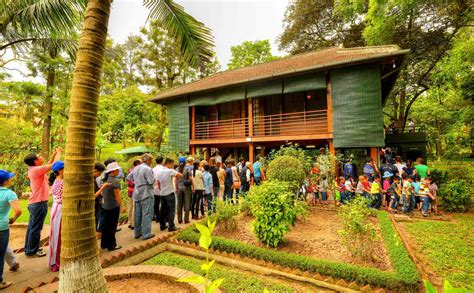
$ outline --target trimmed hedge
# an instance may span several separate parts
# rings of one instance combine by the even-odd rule
[[[260,259],[284,266],[334,277],[357,282],[361,284],[368,284],[394,290],[415,291],[419,276],[415,266],[409,257],[399,237],[386,213],[378,212],[377,215],[380,223],[382,235],[387,249],[390,260],[394,268],[394,272],[388,271],[383,271],[373,268],[319,259],[310,258],[305,256],[272,250],[247,244],[234,240],[213,236],[211,248],[222,251],[239,254],[243,256]],[[193,226],[181,232],[176,238],[180,240],[197,243],[199,242],[199,234]]]

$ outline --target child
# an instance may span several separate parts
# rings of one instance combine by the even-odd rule
[[[403,184],[402,192],[404,199],[404,211],[406,214],[410,214],[414,208],[415,204],[414,191],[412,184],[414,180],[414,176],[409,176],[405,173],[404,173],[402,178],[404,179]]]
[[[364,196],[365,198],[364,192],[365,194],[365,190],[363,182],[364,182],[365,178],[365,177],[361,175],[358,179],[359,179],[358,183],[357,183],[355,191],[357,197],[358,196]]]
[[[423,217],[427,217],[428,215],[429,208],[430,204],[429,189],[429,181],[425,179],[424,179],[422,183],[420,185],[419,195],[422,206],[421,213]]]
[[[386,192],[386,196],[384,197],[383,204],[385,207],[389,208],[390,196],[388,192],[387,192],[391,184],[391,179],[393,176],[394,175],[390,172],[386,171],[383,176],[384,180],[383,179],[382,189]]]
[[[345,181],[346,181],[344,177],[339,177],[339,183],[338,188],[340,195],[340,203],[343,204],[347,203],[349,200],[347,196],[346,195],[346,190]]]
[[[322,204],[324,205],[328,205],[328,198],[327,194],[328,184],[327,179],[325,175],[322,175],[319,182],[318,189],[321,194]]]
[[[413,189],[415,197],[415,204],[419,211],[420,209],[421,211],[421,199],[419,194],[421,185],[420,179],[421,179],[419,175],[417,174],[416,174],[412,177],[414,178],[414,182],[412,182]]]
[[[436,215],[440,215],[437,208],[437,200],[436,202],[437,196],[437,192],[438,188],[436,184],[433,180],[432,177],[428,177],[426,180],[428,181],[429,185],[429,193],[431,205],[431,209]]]
[[[388,209],[390,211],[394,213],[398,213],[398,206],[400,198],[401,192],[400,179],[401,178],[397,176],[395,177],[394,178],[394,182],[392,183],[388,189],[388,193],[390,197],[390,203]]]
[[[205,191],[205,198],[207,198],[208,208],[208,212],[209,216],[214,210],[215,212],[215,205],[212,204],[214,203],[212,191],[213,191],[213,185],[212,176],[210,172],[209,173],[210,167],[210,165],[206,164],[204,166],[203,178],[203,182]]]
[[[372,184],[371,188],[371,192],[370,192],[373,198],[375,198],[375,203],[371,206],[376,209],[380,209],[382,202],[383,199],[382,194],[386,191],[382,189],[380,185],[380,181],[381,179],[379,175],[374,175],[374,181]]]
[[[351,176],[349,176],[345,181],[344,183],[345,187],[345,194],[348,201],[349,201],[354,198],[354,192],[355,190],[353,186],[353,181]]]

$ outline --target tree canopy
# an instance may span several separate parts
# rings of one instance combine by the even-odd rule
[[[272,55],[271,50],[271,46],[269,40],[260,40],[256,41],[244,41],[241,45],[231,46],[231,51],[232,57],[227,65],[228,69],[234,69],[248,66],[266,62],[278,59],[280,57]]]

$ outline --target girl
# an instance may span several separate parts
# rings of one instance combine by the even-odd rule
[[[59,271],[60,263],[61,239],[61,230],[62,208],[63,183],[64,163],[63,161],[57,161],[52,165],[51,170],[55,173],[56,177],[51,189],[54,201],[51,210],[50,230],[49,245],[49,266],[53,272]]]
[[[328,198],[327,194],[328,184],[327,179],[325,175],[321,175],[318,187],[319,191],[321,194],[322,204],[324,205],[328,205]]]
[[[201,211],[201,216],[204,217],[204,189],[203,176],[200,168],[200,164],[198,160],[193,163],[193,177],[194,189],[192,204],[192,218],[197,220],[198,218],[199,220],[199,208]]]
[[[339,181],[338,190],[340,194],[340,204],[344,204],[348,202],[349,200],[346,195],[346,190],[345,181],[346,181],[344,177],[339,177]]]
[[[384,178],[382,185],[382,189],[385,191],[385,195],[383,203],[383,206],[389,208],[390,199],[390,194],[387,192],[390,187],[391,183],[391,179],[393,175],[392,173],[388,172],[384,172],[383,178]]]
[[[115,234],[117,229],[120,212],[126,212],[120,195],[120,184],[116,177],[120,172],[120,166],[115,162],[108,164],[105,172],[104,183],[109,183],[107,187],[102,192],[103,197],[102,202],[102,208],[104,215],[101,242],[101,248],[113,251],[121,248],[121,246],[117,246]]]

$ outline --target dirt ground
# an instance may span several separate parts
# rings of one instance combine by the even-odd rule
[[[377,245],[376,257],[376,261],[364,261],[352,256],[350,252],[342,245],[338,232],[342,227],[336,213],[333,211],[312,207],[310,213],[306,219],[298,221],[295,227],[291,227],[291,231],[285,236],[285,242],[278,247],[277,250],[304,255],[319,259],[324,259],[366,266],[370,266],[385,270],[392,270],[382,239],[379,234],[379,245]],[[241,241],[245,243],[263,247],[265,246],[256,240],[251,230],[252,217],[240,215],[237,221],[239,226],[232,232],[225,231],[218,225],[215,233],[216,235]]]
[[[139,278],[131,278],[129,279],[119,280],[108,282],[108,288],[110,293],[121,292],[125,293],[132,292],[164,292],[183,293],[194,292],[192,289],[183,287],[183,286],[164,280],[147,279]]]
[[[10,233],[9,244],[11,248],[15,250],[24,247],[27,228],[25,227],[17,227],[11,226],[10,229]],[[42,240],[46,239],[49,235],[50,230],[50,226],[48,225],[44,225],[41,234],[41,240]]]

